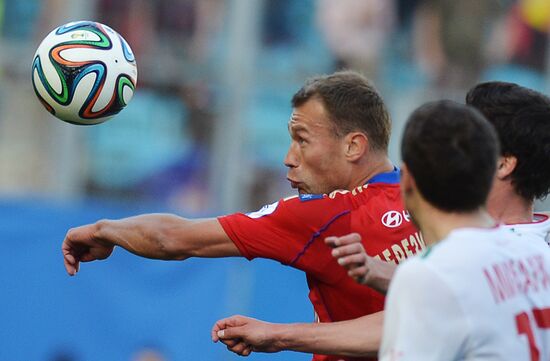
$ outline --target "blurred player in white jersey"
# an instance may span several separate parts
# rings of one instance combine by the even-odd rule
[[[550,254],[546,245],[533,235],[515,233],[504,227],[498,227],[484,208],[497,166],[498,144],[494,130],[481,114],[472,108],[448,101],[425,104],[411,115],[405,128],[401,149],[403,162],[401,186],[405,203],[414,221],[419,227],[429,248],[423,256],[414,257],[397,268],[389,289],[386,301],[384,328],[380,360],[535,360],[550,361]]]

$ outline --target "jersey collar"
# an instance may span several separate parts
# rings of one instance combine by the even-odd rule
[[[400,169],[395,166],[394,167],[393,171],[378,174],[373,177],[369,180],[368,180],[366,184],[381,183],[394,184],[398,184],[400,181]]]

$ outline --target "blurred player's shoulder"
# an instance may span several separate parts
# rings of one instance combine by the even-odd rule
[[[537,212],[533,214],[532,221],[527,223],[512,224],[508,225],[503,225],[503,227],[509,229],[515,233],[522,235],[531,237],[543,240],[550,246],[550,212],[544,211],[546,212]]]

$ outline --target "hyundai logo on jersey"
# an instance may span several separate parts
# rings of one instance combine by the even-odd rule
[[[401,225],[402,223],[403,217],[401,213],[393,210],[387,212],[383,215],[381,220],[384,226],[388,227],[389,228],[395,228]]]

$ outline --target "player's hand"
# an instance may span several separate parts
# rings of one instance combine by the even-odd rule
[[[325,239],[325,243],[333,248],[332,254],[337,260],[337,262],[348,270],[348,275],[361,284],[366,284],[367,278],[369,274],[369,258],[361,242],[361,236],[355,232],[348,235],[340,237],[328,237]]]
[[[326,237],[325,243],[333,248],[332,255],[337,259],[338,263],[347,269],[348,275],[354,279],[357,283],[367,285],[383,293],[387,292],[388,287],[394,272],[396,265],[392,263],[382,261],[368,255],[365,250],[361,242],[361,236],[356,233],[352,233],[341,237]]]
[[[275,324],[270,323],[247,317],[237,315],[217,321],[213,326],[211,334],[213,342],[220,341],[226,345],[229,350],[243,356],[247,356],[252,352],[264,352],[269,353],[281,351],[273,337]]]
[[[99,223],[74,228],[69,230],[66,235],[62,245],[62,251],[64,259],[64,263],[66,270],[69,275],[74,276],[79,270],[80,262],[88,262],[96,260],[101,260],[109,257],[115,246],[98,237],[98,231]]]

